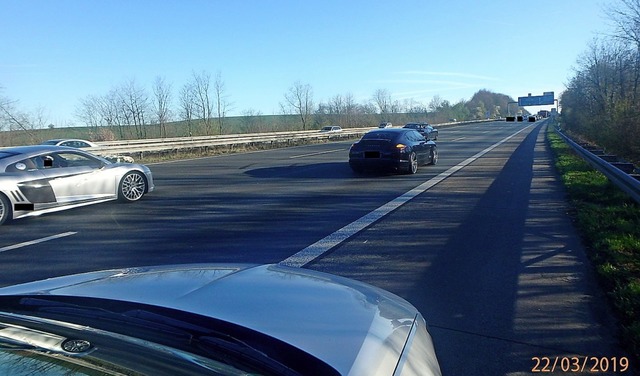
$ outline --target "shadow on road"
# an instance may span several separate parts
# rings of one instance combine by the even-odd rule
[[[592,276],[584,251],[568,217],[564,193],[553,166],[544,136],[544,127],[539,125],[526,134],[512,139],[426,192],[310,265],[312,269],[331,272],[367,282],[399,294],[415,305],[427,318],[444,374],[459,375],[531,375],[535,364],[535,357],[553,359],[557,357],[621,357],[609,318]]]
[[[329,163],[301,164],[294,164],[283,166],[263,168],[247,170],[245,174],[255,178],[264,178],[268,179],[283,178],[314,179],[339,179],[350,178],[354,176],[347,162],[333,162]]]
[[[530,374],[535,366],[535,358],[549,358],[598,356],[619,357],[623,355],[616,346],[610,323],[599,304],[603,303],[598,294],[583,249],[566,213],[563,191],[555,175],[544,140],[543,128],[539,125],[522,141],[499,174],[448,241],[419,282],[425,293],[408,297],[420,301],[428,300],[431,304],[427,312],[434,337],[443,356],[443,374],[469,374],[470,370],[482,370],[481,374],[504,375]]]

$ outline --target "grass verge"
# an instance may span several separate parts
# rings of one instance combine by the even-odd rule
[[[617,188],[602,174],[594,169],[574,152],[572,148],[559,136],[553,127],[548,127],[547,139],[555,158],[555,163],[567,191],[575,223],[588,251],[588,255],[601,283],[617,314],[621,325],[621,338],[624,346],[636,359],[640,359],[640,206],[622,191]]]

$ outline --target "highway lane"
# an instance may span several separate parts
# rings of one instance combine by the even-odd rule
[[[542,128],[536,126],[506,142],[373,225],[306,267],[354,278],[382,287],[408,299],[427,317],[444,374],[461,375],[528,375],[533,373],[537,359],[566,360],[575,357],[581,361],[587,357],[628,357],[616,344],[614,323],[595,282],[584,251],[567,215],[563,191],[552,167]]]
[[[490,145],[513,128],[497,122],[494,127],[449,129],[450,136],[441,136],[441,160],[437,166],[425,166],[414,176],[405,175],[355,176],[347,165],[349,142],[340,142],[150,165],[156,180],[157,190],[138,203],[130,204],[109,203],[17,221],[8,226],[0,227],[0,248],[69,232],[73,235],[2,252],[3,266],[8,266],[0,279],[1,285],[100,268],[176,262],[278,262],[449,168]],[[449,144],[446,140],[450,137],[459,141]]]
[[[19,221],[0,228],[0,249],[1,266],[0,285],[103,268],[186,262],[279,262],[457,166],[468,163],[448,177],[304,267],[336,273],[372,283],[406,297],[424,313],[431,325],[444,369],[450,374],[530,374],[532,357],[573,352],[586,355],[618,355],[605,323],[600,322],[582,252],[565,214],[563,201],[548,165],[538,124],[495,123],[441,129],[439,142],[440,158],[438,166],[425,166],[415,175],[354,175],[347,166],[348,141],[150,165],[158,190],[134,205],[110,203]],[[50,240],[11,249],[16,244],[53,236]],[[496,147],[473,161],[468,159],[492,147]],[[547,313],[560,318],[560,322],[550,322]]]

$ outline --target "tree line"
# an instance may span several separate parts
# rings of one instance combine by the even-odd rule
[[[563,128],[587,141],[592,142],[632,161],[640,162],[640,0],[621,0],[616,4],[606,9],[605,13],[614,26],[613,33],[594,39],[585,52],[579,57],[575,71],[560,99],[562,110]]]
[[[460,99],[456,104],[435,95],[427,104],[413,99],[396,100],[387,89],[377,89],[365,103],[359,103],[351,93],[335,95],[326,100],[315,103],[312,85],[298,81],[294,82],[283,95],[279,116],[264,115],[253,109],[245,110],[240,116],[228,117],[233,105],[220,71],[213,78],[209,72],[193,72],[188,81],[176,90],[162,77],[156,77],[149,90],[142,86],[134,79],[115,86],[103,95],[89,95],[81,99],[76,108],[75,117],[82,126],[91,129],[91,139],[96,141],[117,139],[207,135],[218,134],[318,129],[326,125],[339,125],[346,128],[375,126],[380,122],[390,122],[400,125],[406,122],[423,121],[434,123],[501,117],[506,115],[507,104],[514,101],[506,95],[494,93],[485,89],[480,90],[469,100]],[[33,142],[39,142],[33,130],[56,126],[45,122],[42,108],[36,113],[20,112],[15,102],[0,95],[0,130],[19,131],[26,135]],[[1,140],[4,145],[12,143]]]
[[[167,137],[167,124],[178,119],[183,121],[189,135],[194,135],[196,123],[201,124],[205,135],[223,132],[226,117],[230,104],[222,77],[219,71],[213,80],[207,71],[193,73],[191,79],[180,88],[175,99],[171,84],[162,77],[157,76],[152,85],[152,94],[139,85],[134,79],[112,89],[102,96],[88,96],[81,100],[76,110],[76,117],[84,124],[97,132],[101,127],[108,127],[116,130],[119,138],[148,138],[148,125],[158,125],[159,133],[150,137]]]

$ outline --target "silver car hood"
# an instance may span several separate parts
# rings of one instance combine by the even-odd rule
[[[333,275],[279,265],[194,264],[122,269],[86,273],[1,288],[0,295],[36,294],[103,298],[162,306],[213,317],[250,328],[287,342],[322,360],[344,375],[373,374],[392,375],[416,320],[424,326],[424,320],[413,306],[399,297],[375,287]],[[424,347],[425,366],[438,367],[430,337]]]

